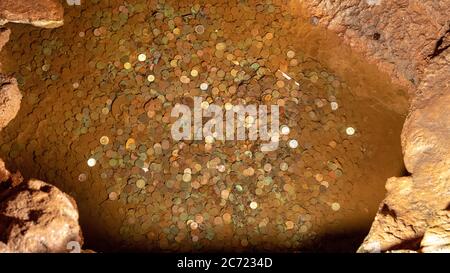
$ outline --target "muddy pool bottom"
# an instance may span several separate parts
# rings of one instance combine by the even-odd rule
[[[13,24],[11,41],[2,52],[3,68],[18,79],[24,96],[19,114],[0,134],[0,155],[11,169],[20,169],[25,177],[35,177],[54,184],[75,198],[78,205],[87,248],[106,251],[354,251],[367,233],[384,192],[387,177],[403,175],[403,164],[399,138],[407,107],[404,90],[390,83],[389,78],[339,44],[338,38],[302,19],[294,6],[267,1],[263,4],[252,3],[200,4],[166,1],[150,7],[138,1],[134,4],[125,4],[121,1],[86,1],[85,6],[67,7],[64,27],[51,30]],[[199,141],[175,141],[170,130],[178,118],[170,115],[175,105],[182,104],[193,110],[195,97],[201,97],[204,114],[215,104],[229,111],[235,105],[278,105],[280,110],[280,140],[278,150],[261,152],[262,140],[222,141],[217,136]],[[245,116],[243,122],[249,127],[257,121]]]

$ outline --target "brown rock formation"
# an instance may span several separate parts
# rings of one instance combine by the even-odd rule
[[[15,186],[14,176],[9,173],[4,167],[4,163],[0,159],[0,252],[67,252],[76,248],[80,249],[83,242],[80,228],[78,222],[78,212],[77,207],[73,199],[59,190],[55,187],[39,180],[30,180]]]
[[[0,74],[0,130],[2,129],[15,117],[19,110],[22,96],[18,87],[16,79],[11,77],[7,77],[4,75]]]
[[[12,174],[5,168],[4,162],[0,159],[0,252],[80,252],[83,241],[78,221],[78,212],[77,207],[73,199],[52,185],[34,179],[24,182],[20,173]],[[63,9],[59,1],[55,0],[27,1],[0,0],[0,25],[10,22],[21,23],[28,23],[42,27],[56,27],[63,24]],[[19,110],[22,97],[18,87],[16,79],[0,74],[0,130],[6,126],[16,115]],[[0,51],[9,38],[10,30],[0,27]]]
[[[7,0],[0,0],[0,25],[6,24],[7,22],[20,23],[28,23],[39,27],[52,28],[60,26],[63,24],[63,8],[59,0],[49,0],[29,1]]]

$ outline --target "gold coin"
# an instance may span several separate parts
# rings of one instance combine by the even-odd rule
[[[105,145],[107,145],[109,142],[109,138],[106,136],[102,136],[100,139],[100,144]]]
[[[285,222],[286,228],[287,229],[289,230],[294,228],[294,222],[290,221],[287,221]]]

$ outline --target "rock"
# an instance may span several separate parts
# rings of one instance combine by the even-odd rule
[[[7,22],[20,23],[28,23],[39,27],[52,28],[61,26],[63,23],[63,7],[59,0],[43,0],[35,1],[13,0],[0,0],[0,25],[6,24]]]
[[[412,176],[389,179],[386,185],[387,194],[380,206],[370,231],[357,252],[413,252],[442,251],[448,249],[447,242],[449,234],[448,218],[435,216],[447,209],[450,203],[450,124],[450,117],[447,110],[450,104],[450,48],[450,22],[448,18],[450,7],[450,1],[412,0],[391,1],[381,0],[346,0],[342,1],[324,0],[301,1],[305,13],[317,23],[337,33],[353,49],[362,53],[370,60],[378,65],[379,69],[392,75],[395,81],[409,88],[411,98],[411,106],[401,135],[405,166]],[[435,219],[447,219],[437,224]]]
[[[20,104],[22,99],[21,93],[18,87],[16,79],[11,77],[8,77],[0,73],[0,130],[2,130],[17,114],[20,108]]]
[[[450,76],[450,51],[445,51],[432,62],[424,71],[425,76],[419,85],[411,107],[410,113],[405,122],[402,134],[402,142],[405,166],[412,176],[401,178],[391,178],[386,185],[387,195],[381,206],[370,231],[359,251],[364,251],[367,245],[376,242],[380,242],[382,251],[392,250],[398,248],[419,250],[418,244],[424,235],[435,222],[436,213],[446,209],[450,203],[450,135],[450,118],[446,110],[450,104],[450,88],[448,80]],[[428,250],[435,249],[429,246]]]
[[[345,0],[341,1],[327,0],[300,1],[309,17],[318,17],[320,25],[338,33],[353,49],[363,53],[370,60],[376,62],[380,70],[390,73],[395,80],[409,87],[418,84],[422,70],[427,64],[429,56],[434,50],[438,41],[449,29],[448,15],[450,11],[450,1],[414,0],[388,1],[384,0]]]
[[[55,187],[39,180],[30,180],[12,188],[7,190],[7,195],[0,200],[0,252],[66,252],[80,249],[83,242],[80,227],[78,223],[78,212],[77,207],[73,199]]]

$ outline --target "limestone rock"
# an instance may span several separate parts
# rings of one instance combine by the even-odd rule
[[[421,242],[421,252],[425,253],[430,252],[437,253],[435,252],[450,253],[450,211],[442,211],[437,214],[435,219],[428,229],[427,229]]]
[[[15,117],[19,110],[22,97],[21,93],[18,87],[16,79],[0,74],[0,130],[2,129]]]
[[[7,22],[20,23],[28,23],[39,27],[52,28],[61,26],[63,23],[63,7],[59,0],[40,0],[36,1],[6,0],[0,0],[0,25],[6,24]]]
[[[10,30],[6,28],[1,28],[0,26],[0,51],[1,51],[4,45],[8,42],[11,31]]]
[[[429,55],[433,53],[438,41],[450,29],[448,17],[450,13],[450,1],[412,0],[389,1],[385,0],[347,0],[343,1],[327,0],[300,1],[309,15],[318,19],[319,24],[338,33],[352,48],[363,53],[371,60],[377,63],[380,69],[390,73],[398,81],[405,85],[415,84],[419,82],[422,69],[426,66]]]
[[[55,187],[39,180],[30,180],[12,188],[7,190],[7,195],[0,200],[0,252],[67,252],[73,249],[72,243],[81,247],[83,241],[80,228],[78,222],[78,212],[77,207],[73,199]]]

